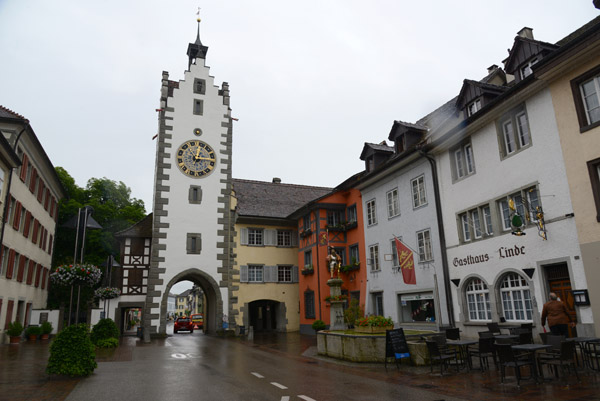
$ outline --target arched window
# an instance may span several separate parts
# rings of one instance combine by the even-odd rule
[[[529,287],[527,282],[521,275],[514,273],[510,273],[504,277],[501,283],[500,290],[503,312],[504,316],[507,321],[532,321],[532,305]]]
[[[466,288],[466,294],[469,317],[470,321],[478,321],[487,320],[491,321],[491,312],[488,287],[482,280],[474,278],[470,280]]]

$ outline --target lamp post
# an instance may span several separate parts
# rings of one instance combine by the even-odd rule
[[[90,206],[86,206],[83,208],[79,208],[77,218],[74,218],[68,221],[64,226],[74,228],[76,228],[75,248],[74,251],[73,264],[77,265],[78,252],[80,249],[79,256],[79,263],[82,264],[84,255],[85,248],[86,228],[99,229],[103,228],[91,217],[94,209]],[[78,288],[76,312],[75,323],[78,323],[79,314],[80,284],[78,284]],[[71,322],[73,291],[73,285],[71,285],[70,301],[69,308],[69,318],[68,325],[70,326]]]

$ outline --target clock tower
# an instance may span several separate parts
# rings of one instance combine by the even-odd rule
[[[232,137],[232,123],[228,83],[216,86],[206,63],[208,48],[200,41],[200,19],[198,19],[198,32],[196,41],[188,46],[188,67],[183,80],[170,81],[168,72],[163,72],[160,103],[154,186],[152,250],[144,312],[144,339],[148,342],[151,335],[166,333],[167,299],[171,287],[179,281],[190,280],[202,289],[206,297],[204,327],[207,332],[214,333],[230,321],[234,322],[231,299],[234,228],[230,204],[232,185],[231,171]]]

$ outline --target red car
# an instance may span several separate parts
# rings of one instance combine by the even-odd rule
[[[188,331],[193,334],[194,326],[194,325],[189,317],[183,316],[185,317],[179,317],[175,320],[174,325],[174,332],[175,334],[179,332],[180,331]]]

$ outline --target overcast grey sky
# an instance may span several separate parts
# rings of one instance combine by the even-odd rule
[[[394,119],[414,122],[459,93],[464,78],[481,79],[491,64],[502,65],[516,33],[524,26],[532,27],[536,39],[553,43],[598,15],[590,0],[406,1],[305,0],[300,2],[273,0],[212,0],[208,1],[108,0],[97,1],[71,0],[0,0],[0,83],[0,104],[28,118],[54,165],[64,167],[82,187],[93,176],[122,181],[132,189],[132,196],[144,200],[147,211],[151,212],[157,121],[162,70],[170,72],[170,79],[181,80],[187,65],[186,46],[196,38],[196,7],[201,6],[201,40],[209,48],[207,63],[217,83],[230,82],[232,115],[240,120],[234,124],[233,177],[267,181],[279,176],[284,183],[335,186],[364,167],[359,157],[364,143],[386,140]]]

